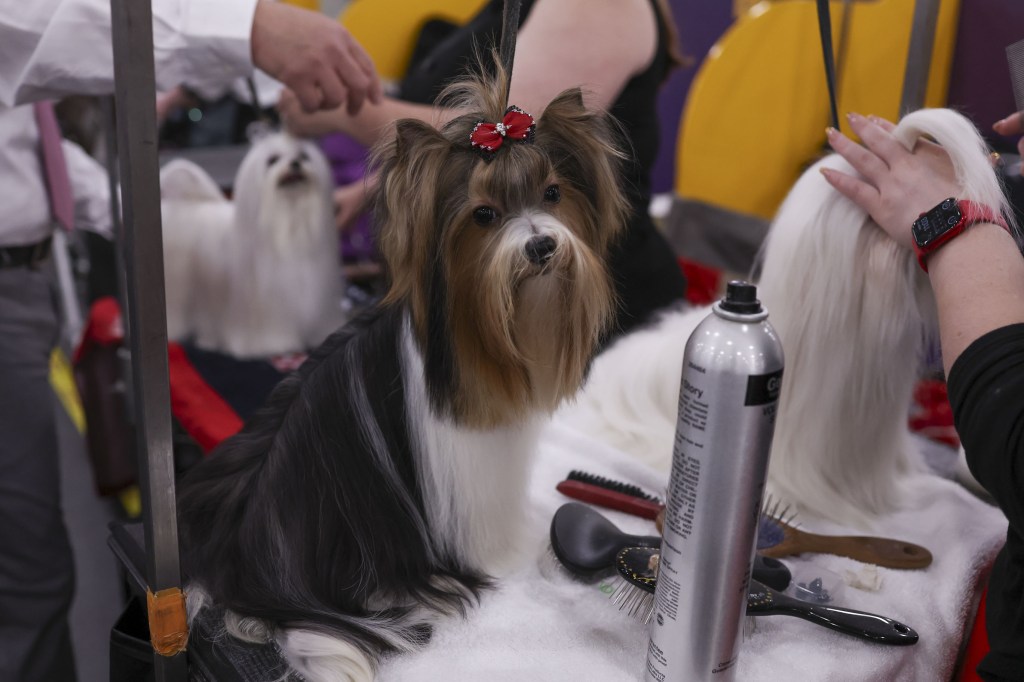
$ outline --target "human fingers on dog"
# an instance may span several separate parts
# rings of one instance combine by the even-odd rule
[[[831,147],[848,161],[858,172],[877,186],[881,183],[888,171],[888,167],[885,162],[872,151],[851,140],[841,132],[833,128],[828,128],[826,132],[827,138]]]
[[[896,124],[884,118],[873,115],[867,116],[868,120],[877,125],[887,132],[892,133],[896,128]]]
[[[876,223],[898,243],[907,248],[911,248],[911,232],[908,224],[904,224],[900,218],[894,216],[888,201],[884,198],[877,188],[865,181],[838,170],[823,167],[819,170],[831,186],[855,203],[868,213]]]
[[[888,131],[878,124],[859,114],[852,112],[847,115],[847,117],[852,129],[860,138],[865,146],[881,159],[889,167],[905,159],[909,154],[906,148]]]

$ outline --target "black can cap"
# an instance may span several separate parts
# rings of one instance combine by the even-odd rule
[[[726,297],[720,302],[720,306],[724,311],[740,314],[756,314],[762,312],[761,302],[757,298],[757,290],[755,285],[744,281],[732,281],[727,284]]]

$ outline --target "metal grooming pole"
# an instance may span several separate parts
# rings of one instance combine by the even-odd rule
[[[908,47],[907,63],[899,112],[901,116],[924,107],[940,5],[940,0],[916,0],[914,10],[909,48]]]
[[[151,0],[111,0],[118,147],[123,195],[123,243],[127,280],[127,318],[129,322],[135,420],[147,555],[146,576],[150,592],[181,588],[181,579],[175,505],[175,484],[172,450],[158,158]],[[167,657],[154,653],[155,678],[159,682],[184,682],[188,676],[185,653]]]

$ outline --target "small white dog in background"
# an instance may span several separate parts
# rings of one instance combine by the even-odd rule
[[[169,337],[176,340],[192,338],[199,347],[243,358],[267,357],[314,348],[345,321],[341,306],[343,287],[331,196],[333,186],[327,161],[314,144],[277,132],[257,141],[244,159],[235,178],[233,202],[228,200],[204,170],[189,161],[173,160],[161,170],[162,206]]]
[[[908,412],[927,337],[936,329],[934,302],[927,279],[910,252],[897,246],[863,211],[828,185],[818,171],[823,165],[856,174],[839,156],[830,156],[804,172],[774,219],[762,256],[763,266],[758,292],[783,343],[786,365],[769,471],[769,490],[807,514],[854,526],[870,526],[874,517],[898,509],[910,476],[925,467],[908,430]],[[655,326],[630,334],[595,360],[589,379],[575,404],[564,409],[560,417],[656,467],[668,471],[675,429],[683,351],[688,336],[709,312],[708,308],[666,314]],[[893,134],[910,149],[920,137],[932,137],[950,154],[963,192],[961,197],[1008,211],[981,137],[967,119],[950,110],[924,110],[905,116]]]

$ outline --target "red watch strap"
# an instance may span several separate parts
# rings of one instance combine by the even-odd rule
[[[963,217],[964,229],[968,226],[981,222],[991,223],[998,225],[1009,233],[1009,228],[1004,218],[1001,213],[985,205],[975,202],[967,200],[959,200],[958,206]]]
[[[957,206],[961,214],[961,221],[953,228],[946,232],[942,239],[933,244],[929,248],[923,249],[914,244],[914,250],[920,266],[927,273],[926,257],[943,246],[971,226],[978,223],[989,223],[998,225],[1011,234],[1009,226],[1000,212],[986,205],[977,202],[966,200],[957,200]]]

